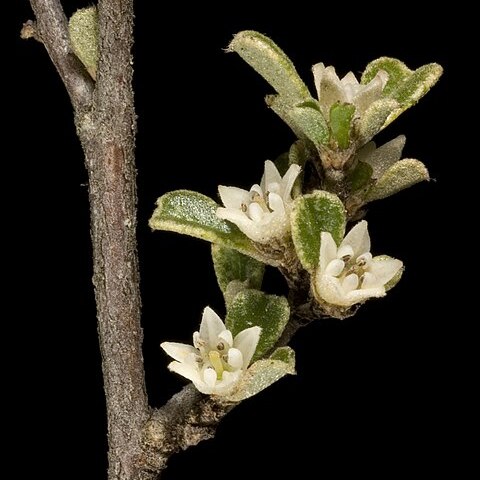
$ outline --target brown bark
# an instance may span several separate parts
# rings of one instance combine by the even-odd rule
[[[141,307],[136,238],[136,175],[134,151],[136,120],[133,100],[131,49],[133,42],[133,0],[100,0],[98,4],[100,41],[100,57],[96,84],[70,49],[67,22],[59,0],[31,0],[37,23],[28,25],[32,36],[43,42],[67,89],[74,108],[77,131],[85,153],[85,162],[89,177],[89,190],[94,268],[93,282],[95,287],[99,338],[102,360],[108,420],[109,464],[109,479],[130,480],[142,478],[140,464],[143,427],[150,414],[145,391],[142,351]]]

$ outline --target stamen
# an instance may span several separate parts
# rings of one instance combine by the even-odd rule
[[[248,208],[246,204],[244,203],[242,203],[241,206],[241,210],[245,213],[247,212]]]
[[[225,349],[225,346],[223,342],[219,342],[217,345],[217,350],[221,351]]]

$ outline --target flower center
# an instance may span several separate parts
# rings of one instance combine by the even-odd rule
[[[224,362],[220,356],[220,353],[216,350],[212,351],[210,351],[208,355],[210,362],[215,371],[217,375],[217,379],[220,380],[222,379],[222,376],[225,369],[224,366]]]
[[[339,279],[344,289],[348,292],[360,288],[366,288],[371,279],[372,274],[368,271],[372,255],[368,252],[354,258],[352,249],[348,246],[343,250],[339,249],[337,258],[333,260],[327,265],[326,274],[331,275]]]

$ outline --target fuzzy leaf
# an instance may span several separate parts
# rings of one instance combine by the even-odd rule
[[[300,138],[305,138],[309,140],[318,148],[328,142],[329,138],[329,132],[327,122],[320,111],[313,102],[308,102],[301,105],[295,106],[287,111],[287,118],[295,127],[295,131],[300,132]]]
[[[337,244],[342,240],[345,232],[346,218],[345,209],[340,199],[334,194],[324,191],[318,191],[298,198],[293,202],[291,218],[292,226],[292,238],[299,258],[302,264],[308,271],[312,271],[317,267],[319,259],[320,241],[321,232],[330,232]]]
[[[288,156],[289,160],[289,165],[295,164],[300,165],[303,169],[305,165],[311,154],[309,150],[303,141],[299,140],[292,144],[289,150]]]
[[[294,123],[294,119],[290,117],[289,113],[291,109],[291,105],[280,95],[267,95],[265,98],[266,105],[270,108],[288,125],[295,135],[299,138],[303,138],[305,137],[301,129]]]
[[[294,185],[292,189],[292,197],[294,199],[302,194],[302,188],[304,177],[305,170],[304,168],[306,163],[312,154],[304,141],[299,140],[292,144],[288,154],[289,160],[289,165],[295,164],[300,165],[301,169],[300,173],[296,179]]]
[[[363,84],[368,84],[377,74],[379,70],[383,70],[389,75],[387,83],[383,91],[384,95],[388,95],[398,84],[407,78],[413,73],[404,63],[397,59],[388,57],[382,57],[369,63],[362,75],[361,82]]]
[[[356,192],[360,190],[368,185],[372,177],[373,169],[369,164],[361,161],[359,161],[356,166],[349,174],[347,178],[352,192]]]
[[[272,349],[280,337],[290,317],[290,310],[287,298],[273,295],[268,295],[258,290],[244,290],[237,295],[230,304],[228,310],[226,318],[226,326],[231,331],[234,336],[244,329],[257,325],[261,327],[262,331],[258,345],[253,360],[257,359],[262,357]]]
[[[283,347],[276,350],[269,359],[259,360],[249,367],[243,376],[233,393],[225,398],[226,401],[233,402],[238,402],[257,394],[277,381],[286,375],[295,373],[295,355],[292,349],[288,347]]]
[[[431,63],[418,68],[413,74],[400,83],[390,92],[389,96],[398,101],[405,109],[418,102],[420,98],[424,96],[436,83],[439,79],[443,72],[443,70],[441,66],[435,63]]]
[[[95,79],[96,75],[99,57],[99,33],[97,8],[93,6],[87,8],[79,9],[70,17],[68,27],[71,47],[75,54],[83,64],[93,79]]]
[[[246,288],[260,289],[262,282],[265,268],[264,264],[233,249],[216,244],[212,244],[212,257],[217,280],[220,288],[224,294],[228,286],[233,281],[245,282]]]
[[[269,38],[255,31],[243,31],[236,34],[228,47],[228,51],[236,52],[280,94],[292,105],[307,99],[311,97],[307,87],[299,76],[292,62],[282,50]]]
[[[290,366],[292,370],[288,373],[295,374],[295,353],[293,349],[287,346],[278,348],[271,354],[269,358],[273,360],[277,360],[282,361]]]
[[[403,159],[393,164],[369,191],[365,201],[370,201],[382,199],[392,195],[415,184],[425,180],[429,180],[428,170],[422,162],[414,159]]]
[[[350,141],[350,133],[352,120],[355,112],[355,106],[347,103],[343,104],[337,103],[332,106],[330,110],[330,127],[333,139],[336,141],[339,148],[344,149],[348,148]]]
[[[395,100],[390,98],[383,98],[371,104],[358,121],[356,128],[357,130],[357,136],[359,145],[362,145],[368,142],[390,122],[390,115],[398,110],[399,103]]]
[[[210,198],[199,193],[186,190],[179,190],[168,192],[157,200],[157,206],[149,222],[149,226],[154,230],[166,230],[188,235],[215,243],[238,251],[261,261],[265,260],[256,249],[251,241],[234,225],[217,217],[216,212],[219,205]]]

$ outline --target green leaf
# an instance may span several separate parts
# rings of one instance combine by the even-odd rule
[[[231,331],[234,336],[244,329],[257,325],[261,327],[262,331],[258,345],[253,360],[257,359],[262,357],[272,349],[280,337],[290,317],[290,310],[287,298],[273,295],[268,295],[263,292],[256,290],[244,290],[237,295],[230,304],[226,318],[226,326]]]
[[[351,192],[356,192],[362,189],[368,185],[372,177],[373,169],[369,164],[361,161],[359,161],[354,169],[348,174],[347,179],[349,183]]]
[[[397,59],[388,57],[382,57],[369,63],[362,75],[361,82],[363,84],[368,84],[377,74],[379,70],[385,71],[389,76],[387,83],[383,91],[386,96],[400,83],[407,78],[413,73],[404,63]]]
[[[357,136],[359,145],[363,145],[369,141],[389,123],[390,123],[390,115],[398,109],[399,105],[396,100],[389,98],[383,98],[371,104],[359,120],[356,127],[357,131]]]
[[[403,159],[393,164],[369,191],[365,201],[372,201],[382,199],[392,195],[415,184],[425,180],[429,180],[428,170],[422,162],[414,159]]]
[[[294,183],[292,190],[292,198],[296,198],[302,194],[302,187],[304,179],[305,171],[305,166],[308,160],[313,154],[312,149],[309,149],[304,140],[299,140],[293,143],[289,151],[289,165],[295,164],[300,166],[301,168],[300,174],[299,174]]]
[[[298,138],[303,138],[305,137],[301,129],[294,123],[292,118],[290,118],[289,113],[291,109],[291,105],[282,97],[279,95],[267,95],[265,98],[266,105],[273,110],[290,128]]]
[[[351,104],[345,103],[344,104],[336,103],[330,108],[330,127],[332,135],[340,149],[347,149],[350,143],[350,133],[352,120],[355,112],[355,106]]]
[[[300,102],[311,97],[307,87],[299,76],[292,62],[282,50],[269,38],[255,31],[243,31],[236,34],[228,47],[228,51],[237,53],[280,94],[291,104]]]
[[[277,381],[286,375],[295,373],[295,355],[293,350],[288,347],[283,347],[276,350],[269,359],[259,360],[249,367],[242,377],[234,392],[224,399],[229,402],[238,402],[257,394]]]
[[[386,57],[382,57],[370,63],[363,74],[361,82],[365,84],[372,80],[379,70],[384,70],[389,74],[389,78],[383,92],[383,96],[387,98],[392,98],[398,102],[399,107],[391,113],[383,126],[383,128],[389,124],[399,116],[404,111],[419,101],[435,84],[443,73],[442,67],[435,63],[428,64],[421,67],[414,71],[410,70],[405,64],[396,59]]]
[[[247,288],[260,289],[262,282],[265,268],[264,264],[231,248],[216,244],[212,244],[212,255],[213,263],[218,283],[221,290],[224,294],[230,282],[235,281],[245,282]]]
[[[157,200],[157,206],[149,222],[149,226],[154,230],[166,230],[188,235],[222,245],[271,264],[272,262],[262,256],[257,250],[252,243],[236,226],[217,217],[216,212],[219,205],[210,198],[199,193],[185,190],[178,190],[165,194]]]
[[[273,360],[278,360],[290,365],[291,369],[292,370],[288,373],[295,374],[295,353],[293,349],[287,346],[278,348],[271,354],[269,358]]]
[[[308,148],[303,141],[299,140],[292,144],[290,148],[288,153],[289,165],[296,164],[303,168],[310,157],[311,153]]]
[[[75,54],[81,61],[92,78],[96,80],[96,75],[99,57],[99,33],[97,8],[94,6],[77,10],[70,18],[68,26],[71,47]]]
[[[439,65],[435,63],[431,63],[418,68],[413,74],[398,84],[396,86],[389,94],[390,97],[398,101],[401,106],[403,111],[416,103],[436,84],[443,72],[443,68]]]
[[[309,102],[293,107],[287,111],[287,118],[295,127],[294,131],[300,131],[300,138],[305,138],[309,140],[318,148],[328,142],[329,138],[329,131],[327,123],[325,119],[320,111],[313,102]]]
[[[267,104],[292,130],[298,138],[309,140],[318,148],[319,146],[327,143],[329,138],[329,129],[326,121],[319,109],[318,103],[313,99],[293,107],[280,95],[268,95],[265,99]]]
[[[346,218],[345,209],[340,199],[334,194],[324,191],[317,191],[298,198],[293,202],[291,218],[292,226],[292,238],[299,258],[302,264],[308,271],[312,271],[317,267],[319,259],[320,241],[321,232],[330,232],[335,241],[339,244],[343,238],[345,232]]]

